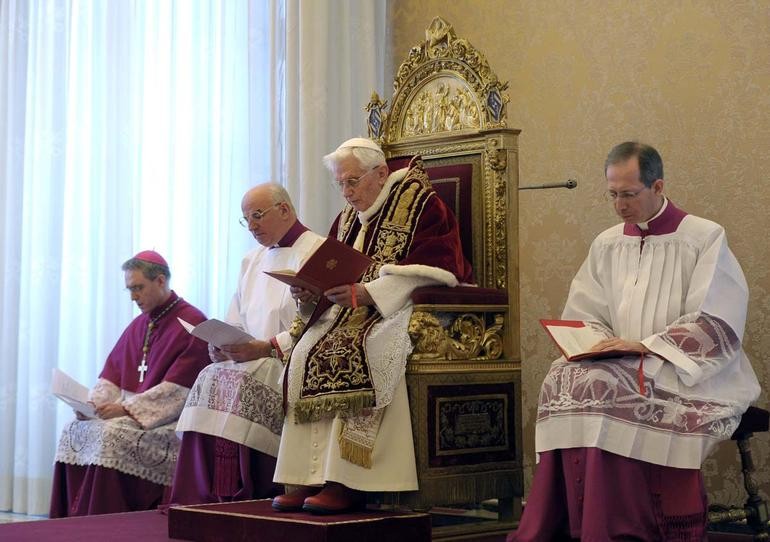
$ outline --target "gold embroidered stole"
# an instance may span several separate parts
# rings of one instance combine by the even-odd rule
[[[339,416],[349,418],[375,406],[375,393],[365,346],[368,333],[381,318],[374,305],[355,308],[341,307],[330,328],[308,353],[299,400],[294,406],[297,421],[301,423]],[[429,197],[434,194],[420,160],[413,160],[404,179],[393,184],[379,214],[371,219],[362,251],[373,258],[373,262],[365,272],[361,282],[366,283],[378,277],[381,266],[399,262],[408,255],[420,216]],[[357,232],[357,214],[352,207],[346,206],[339,219],[338,239],[352,246]]]

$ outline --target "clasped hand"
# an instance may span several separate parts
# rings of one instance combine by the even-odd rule
[[[122,405],[118,403],[107,403],[95,407],[95,412],[98,418],[105,420],[125,416],[129,414]],[[76,417],[80,420],[88,419],[87,417],[76,411]]]
[[[589,350],[593,352],[599,352],[616,350],[621,351],[642,353],[646,354],[651,352],[641,342],[629,341],[616,337],[610,337],[599,342]]]

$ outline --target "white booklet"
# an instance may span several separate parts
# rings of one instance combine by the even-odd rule
[[[180,318],[177,318],[183,327],[191,334],[219,348],[225,345],[247,343],[255,339],[251,335],[238,328],[217,319],[209,319],[196,326]]]
[[[95,418],[96,414],[94,406],[88,402],[88,397],[89,389],[85,386],[81,384],[64,372],[57,368],[53,368],[51,390],[54,395],[85,416],[91,418]]]

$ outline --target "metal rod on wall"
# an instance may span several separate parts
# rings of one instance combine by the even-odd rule
[[[574,189],[577,185],[577,181],[573,179],[570,179],[565,182],[561,183],[555,183],[536,185],[522,186],[517,189],[521,190],[535,190],[542,189],[561,188]]]

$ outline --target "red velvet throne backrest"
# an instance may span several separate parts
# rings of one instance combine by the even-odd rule
[[[425,169],[436,193],[454,214],[458,221],[463,252],[468,261],[473,265],[473,232],[471,211],[472,195],[472,177],[473,169],[472,164],[458,164],[438,166],[431,166],[429,162],[425,162]],[[391,172],[407,166],[412,157],[408,156],[390,157],[387,162]]]

